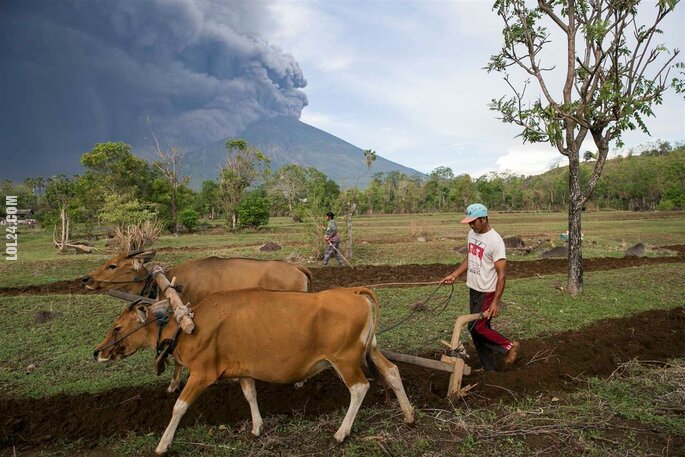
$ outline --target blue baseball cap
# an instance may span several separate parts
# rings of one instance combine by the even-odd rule
[[[469,223],[478,218],[483,217],[487,217],[488,214],[487,209],[485,206],[479,203],[475,203],[470,205],[466,208],[465,215],[464,219],[459,222],[464,223]]]

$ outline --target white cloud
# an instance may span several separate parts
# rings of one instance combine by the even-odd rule
[[[264,32],[267,38],[292,53],[303,67],[312,66],[319,70],[326,72],[331,72],[343,70],[351,66],[355,59],[354,53],[350,47],[346,45],[344,26],[335,18],[326,13],[314,2],[292,1],[285,2],[275,2],[269,6],[277,26],[272,30]]]
[[[535,145],[524,145],[510,150],[505,154],[497,158],[496,163],[498,172],[510,171],[516,174],[533,175],[543,173],[551,168],[558,163],[560,159],[564,159],[561,164],[565,164],[565,157],[552,147],[537,144]]]

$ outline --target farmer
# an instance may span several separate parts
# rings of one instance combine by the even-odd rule
[[[339,250],[340,237],[337,229],[337,225],[334,219],[334,214],[330,211],[326,213],[326,219],[328,223],[324,237],[325,247],[323,263],[323,266],[327,266],[331,255],[335,252],[336,259],[341,266],[344,266],[344,261]]]
[[[464,219],[460,223],[468,223],[471,229],[467,235],[468,253],[463,262],[449,275],[442,279],[442,284],[451,284],[466,271],[467,273],[466,283],[469,288],[470,313],[482,313],[483,317],[470,326],[470,332],[476,349],[485,371],[496,371],[495,351],[506,355],[504,362],[508,366],[516,360],[521,343],[507,339],[491,327],[491,319],[499,316],[501,299],[505,286],[506,258],[504,242],[500,235],[489,225],[487,208],[478,202],[467,206]]]

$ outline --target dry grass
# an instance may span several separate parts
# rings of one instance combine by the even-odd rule
[[[113,246],[118,253],[122,254],[134,251],[141,251],[152,246],[156,240],[160,237],[163,229],[161,222],[148,220],[138,224],[131,224],[124,226],[115,228],[114,233],[114,241]]]

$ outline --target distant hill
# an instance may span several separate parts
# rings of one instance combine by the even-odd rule
[[[342,187],[353,187],[359,179],[359,187],[366,187],[374,173],[396,171],[412,176],[421,173],[412,169],[378,156],[368,175],[363,150],[335,136],[290,117],[280,116],[258,121],[250,125],[241,133],[237,135],[267,155],[271,160],[271,167],[274,171],[286,164],[295,164],[307,167],[314,167],[335,181]],[[188,152],[184,161],[187,173],[191,175],[191,185],[196,188],[204,180],[217,178],[219,167],[224,164],[226,154],[225,140]]]

